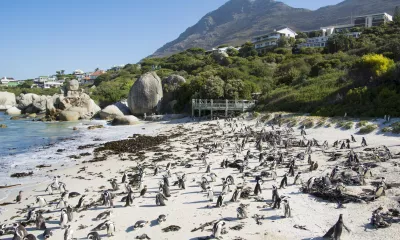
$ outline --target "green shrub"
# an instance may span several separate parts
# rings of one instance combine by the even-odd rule
[[[306,128],[312,128],[314,126],[314,122],[312,120],[308,119],[306,121],[305,119],[302,123],[305,127]]]
[[[346,122],[343,127],[343,128],[347,130],[352,129],[353,125],[353,122]]]
[[[367,125],[361,128],[360,127],[359,134],[368,134],[372,132],[377,129],[377,125],[371,124],[369,125]]]
[[[392,128],[388,127],[386,127],[381,130],[383,133],[392,132]]]
[[[345,123],[344,121],[339,121],[341,122],[338,122],[336,126],[339,128],[340,128],[344,127]]]
[[[395,122],[397,123],[393,123],[391,126],[392,128],[392,132],[398,134],[400,133],[400,122]]]
[[[360,128],[368,125],[368,122],[366,121],[361,121],[357,123],[356,126],[358,128]]]

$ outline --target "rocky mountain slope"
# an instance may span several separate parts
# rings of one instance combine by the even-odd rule
[[[351,16],[383,12],[393,13],[395,6],[400,6],[400,0],[346,0],[336,5],[324,7],[314,11],[291,7],[281,2],[273,0],[230,0],[218,9],[206,15],[196,24],[185,31],[175,40],[166,44],[155,52],[152,56],[164,56],[193,47],[200,47],[205,49],[209,49],[224,44],[238,45],[250,40],[252,36],[259,35],[272,30],[280,26],[287,26],[295,30],[311,30],[318,29],[322,26],[326,26],[336,24],[350,23]]]

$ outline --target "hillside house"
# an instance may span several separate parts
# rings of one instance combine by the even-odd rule
[[[283,37],[291,38],[295,38],[297,34],[296,33],[296,32],[291,29],[287,27],[285,27],[263,35],[256,37],[255,36],[252,40],[253,45],[254,44],[256,50],[260,53],[267,49],[268,48],[277,46],[278,44],[279,39]]]

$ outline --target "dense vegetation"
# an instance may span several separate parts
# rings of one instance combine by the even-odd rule
[[[361,37],[357,38],[348,37],[345,32],[337,34],[329,40],[326,48],[307,48],[297,49],[295,45],[304,41],[308,34],[300,33],[295,41],[288,39],[280,39],[278,47],[263,54],[258,54],[251,43],[244,44],[239,51],[231,49],[226,53],[206,53],[204,49],[194,48],[164,58],[147,58],[141,61],[140,65],[130,64],[119,70],[110,70],[105,74],[96,79],[95,87],[87,88],[91,95],[102,107],[127,97],[130,88],[136,79],[143,73],[154,70],[162,79],[174,73],[180,75],[188,80],[178,89],[178,102],[175,106],[176,113],[190,109],[191,98],[236,99],[252,99],[252,93],[259,93],[258,111],[277,111],[308,112],[314,115],[329,116],[342,116],[346,113],[350,116],[366,116],[371,117],[387,115],[400,116],[400,12],[394,22],[383,26],[366,29],[354,29],[350,31],[362,31]],[[318,36],[319,32],[312,32],[312,36]]]

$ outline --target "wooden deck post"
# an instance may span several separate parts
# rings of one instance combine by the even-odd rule
[[[199,117],[201,117],[201,105],[202,99],[197,100],[199,101],[198,104],[199,102],[198,106],[199,104]]]
[[[242,112],[245,112],[245,102],[246,101],[242,100]]]
[[[225,117],[228,117],[228,107],[229,109],[228,104],[229,104],[227,99],[225,100],[226,106],[225,113]]]
[[[213,99],[211,99],[211,121],[213,118]]]

